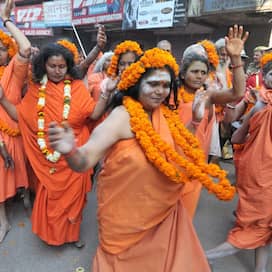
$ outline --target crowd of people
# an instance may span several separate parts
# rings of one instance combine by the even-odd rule
[[[71,242],[78,248],[85,246],[80,234],[82,214],[93,180],[97,181],[97,215],[99,234],[99,245],[93,260],[92,272],[130,271],[205,272],[211,271],[210,265],[216,258],[233,254],[242,249],[254,249],[256,253],[255,272],[266,272],[272,233],[270,158],[272,98],[272,54],[266,46],[254,48],[254,62],[246,69],[244,60],[248,57],[243,49],[249,34],[240,26],[230,27],[227,36],[215,42],[208,40],[199,41],[187,47],[179,66],[172,52],[171,42],[164,40],[158,42],[154,48],[144,50],[137,41],[126,40],[120,43],[111,51],[103,52],[107,41],[105,30],[102,25],[98,28],[97,43],[85,59],[80,60],[78,49],[72,41],[62,40],[46,44],[39,50],[33,50],[30,42],[10,19],[13,4],[13,0],[7,0],[0,14],[3,24],[12,36],[0,31],[0,155],[0,245],[11,228],[5,206],[6,201],[15,196],[18,190],[23,188],[26,208],[30,209],[29,190],[35,195],[31,217],[32,231],[48,245],[56,246]],[[222,201],[232,200],[237,191],[239,199],[235,213],[236,223],[229,233],[226,242],[205,252],[192,223],[203,187]],[[236,173],[236,187],[227,180],[227,173],[221,169],[218,159],[226,146],[232,149]]]

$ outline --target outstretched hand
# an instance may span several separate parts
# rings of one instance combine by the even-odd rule
[[[231,27],[229,28],[228,37],[225,37],[226,47],[227,52],[230,57],[235,56],[240,56],[241,52],[244,48],[244,45],[246,41],[248,38],[249,34],[248,32],[244,32],[243,27],[243,26],[234,25],[234,27]]]
[[[62,126],[60,126],[55,122],[51,122],[49,125],[48,133],[48,137],[51,148],[61,153],[62,154],[67,154],[74,148],[75,144],[75,139],[74,135],[73,130],[69,125],[67,122],[63,122]]]
[[[104,25],[98,24],[100,25],[96,25],[98,26],[97,39],[97,45],[100,49],[100,50],[104,49],[105,46],[107,42],[107,37],[105,32],[105,28]]]
[[[193,121],[198,122],[199,122],[203,119],[205,112],[206,105],[209,97],[207,91],[202,89],[199,89],[195,94],[194,100],[192,106]]]
[[[10,18],[12,10],[14,6],[14,1],[12,0],[6,0],[5,3],[4,8],[3,6],[3,10],[1,10],[1,15],[0,15],[3,21],[4,21]]]

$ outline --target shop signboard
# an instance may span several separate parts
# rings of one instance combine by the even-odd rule
[[[124,0],[72,0],[72,21],[74,25],[91,24],[110,22],[117,21],[121,21],[123,14],[123,6]]]
[[[18,27],[22,30],[25,35],[30,36],[52,36],[53,32],[51,28],[47,28],[44,22],[43,5],[41,4],[37,4],[39,5],[24,6],[15,8],[15,20],[17,27]]]
[[[265,10],[272,10],[272,1],[270,0],[204,0],[203,11],[203,13],[207,13],[222,12],[229,12],[235,10],[239,11],[240,10],[260,10],[258,11]]]
[[[72,13],[71,4],[71,0],[55,0],[57,1],[45,2],[43,3],[44,19],[45,25],[49,27],[71,26]]]
[[[186,17],[186,10],[187,0],[176,0],[175,3],[174,14],[173,21],[173,25],[176,26],[184,26],[186,23],[187,22]]]
[[[162,28],[171,27],[173,26],[173,20],[175,4],[175,0],[139,0],[138,13],[136,24],[136,28],[139,29]]]

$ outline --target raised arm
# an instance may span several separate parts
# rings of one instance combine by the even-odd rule
[[[85,59],[78,65],[78,69],[79,69],[82,76],[83,78],[87,72],[90,65],[96,59],[98,55],[104,48],[106,44],[107,40],[106,34],[105,31],[105,27],[102,25],[98,25],[97,39],[97,43],[94,48],[93,48]]]
[[[233,73],[233,88],[231,89],[217,91],[209,90],[210,94],[210,100],[212,104],[224,104],[236,101],[243,96],[246,87],[245,80],[245,76],[244,69],[240,54],[249,35],[249,33],[243,31],[243,27],[235,25],[234,27],[229,28],[229,32],[228,37],[225,37],[226,45],[226,49],[230,57]]]
[[[96,165],[99,160],[106,154],[107,150],[119,140],[134,137],[130,129],[128,113],[121,107],[114,109],[111,113],[98,127],[96,127],[87,143],[81,147],[77,148],[73,130],[66,124],[59,126],[55,123],[50,124],[48,132],[50,145],[54,149],[63,154],[71,169],[78,172],[82,172]]]
[[[14,1],[12,0],[6,0],[3,10],[1,10],[1,18],[3,22],[3,24],[11,34],[15,40],[19,48],[19,54],[17,54],[17,58],[19,58],[21,62],[28,62],[29,60],[30,55],[31,51],[31,44],[27,37],[26,37],[20,29],[16,27],[16,26],[10,19],[11,12],[14,5]]]

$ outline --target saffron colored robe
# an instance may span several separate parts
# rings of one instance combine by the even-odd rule
[[[98,73],[92,73],[88,78],[88,89],[90,93],[94,100],[94,101],[98,101],[100,94],[101,90],[100,86],[102,81],[106,78],[106,74],[104,72],[100,72]]]
[[[26,167],[26,157],[23,146],[22,141],[22,137],[20,136],[13,137],[8,135],[3,131],[0,131],[3,141],[5,142],[8,153],[10,154],[14,161],[14,169],[6,169],[4,164],[4,160],[0,158],[0,203],[13,196],[16,194],[16,189],[22,187],[28,188],[28,179]],[[5,96],[11,103],[15,105],[21,102],[22,93],[22,89],[25,81],[20,79],[26,77],[28,64],[26,63],[21,63],[15,55],[5,69],[3,75],[1,79],[1,85],[4,91]],[[4,109],[0,105],[0,116],[1,122],[4,122],[10,128],[14,129],[18,129],[18,123],[10,118]]]
[[[120,141],[114,145],[107,155],[98,180],[97,190],[98,198],[98,213],[99,239],[100,243],[93,261],[93,272],[167,272],[210,271],[207,261],[190,219],[180,199],[182,184],[173,183],[147,160],[143,151],[135,138]],[[153,114],[152,119],[153,127],[165,141],[175,148],[171,135],[166,122],[158,108]]]
[[[39,84],[32,83],[20,105],[17,107],[19,123],[22,133],[24,145],[28,158],[38,180],[37,189],[32,215],[32,231],[47,243],[51,245],[60,245],[64,243],[78,241],[83,208],[86,201],[86,194],[90,189],[90,172],[78,173],[71,170],[62,156],[56,164],[48,161],[42,153],[37,142],[37,112],[38,92]],[[71,105],[68,121],[74,131],[78,146],[84,144],[87,140],[89,136],[88,128],[85,124],[87,118],[92,112],[94,107],[94,103],[82,81],[78,80],[73,80],[71,86]],[[56,84],[48,80],[46,88],[46,104],[44,109],[45,117],[45,132],[47,132],[49,123],[52,121],[62,122],[62,118],[64,101],[64,83],[62,82]],[[48,140],[46,137],[46,142],[48,147]]]
[[[215,116],[213,112],[211,113],[206,108],[204,116],[197,128],[195,134],[199,141],[207,159],[210,147],[212,131],[212,128],[215,121]],[[184,205],[187,210],[188,214],[193,218],[197,207],[202,187],[201,183],[195,180],[190,183],[185,184],[182,190],[182,197]],[[179,114],[181,120],[185,125],[189,124],[192,120],[192,102],[184,103],[181,101],[178,108]]]
[[[272,120],[272,105],[268,103],[265,108],[253,115],[250,120],[249,135],[242,149],[238,150],[235,154],[237,173],[237,190],[239,197],[238,205],[236,211],[237,215],[235,227],[228,233],[228,242],[237,248],[246,249],[254,249],[271,243],[272,237],[272,211],[271,207],[272,199],[272,136],[271,128]]]

